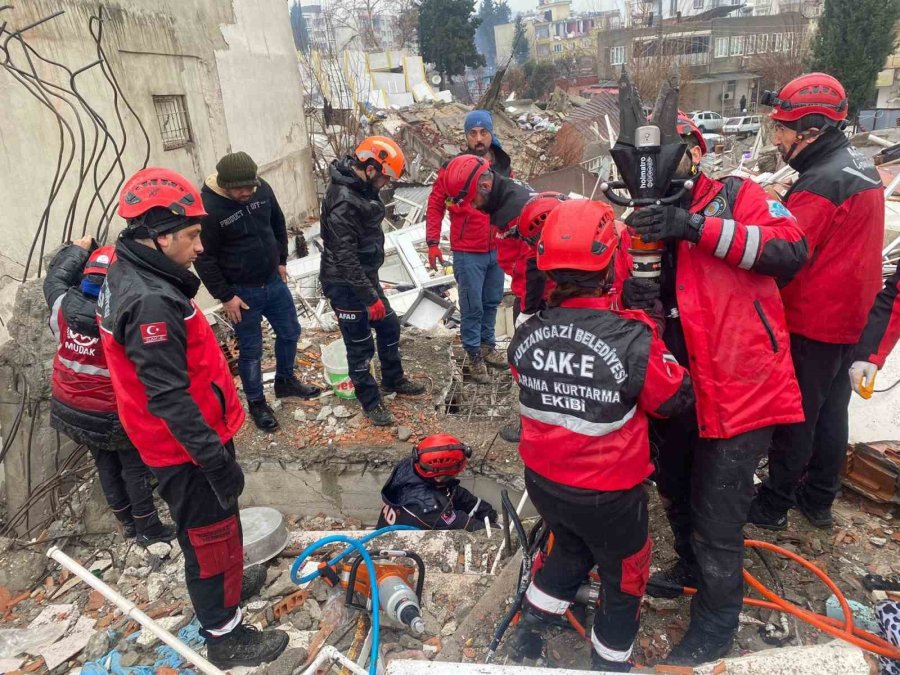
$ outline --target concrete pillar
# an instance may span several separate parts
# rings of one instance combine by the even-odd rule
[[[59,466],[74,449],[74,443],[54,432],[49,423],[50,380],[56,344],[47,324],[49,312],[43,297],[41,280],[32,280],[21,286],[17,294],[13,315],[7,326],[11,338],[0,347],[0,432],[3,436],[5,485],[7,500],[7,520],[24,505],[35,488],[56,475]],[[50,511],[50,501],[47,495],[29,508],[27,518],[16,527],[16,533],[23,537],[30,528],[39,524]]]

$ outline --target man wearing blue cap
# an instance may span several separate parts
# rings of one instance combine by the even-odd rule
[[[506,356],[496,350],[495,327],[497,310],[503,295],[504,273],[498,263],[497,227],[492,226],[489,214],[476,210],[470,203],[451,209],[450,245],[453,252],[454,275],[458,285],[461,316],[461,338],[469,358],[467,374],[473,383],[490,383],[487,366],[500,369],[508,367]],[[467,148],[462,154],[472,154],[489,160],[493,173],[508,177],[512,175],[510,158],[494,135],[491,112],[484,110],[473,110],[466,115],[464,124]],[[441,227],[448,200],[454,197],[445,189],[444,174],[445,164],[439,172],[429,199],[426,220],[426,238],[429,249],[429,264],[435,270],[438,261],[444,262],[440,245]]]

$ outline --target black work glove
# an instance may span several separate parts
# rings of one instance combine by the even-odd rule
[[[622,299],[625,307],[629,309],[650,311],[656,309],[660,296],[660,283],[656,280],[647,278],[635,277],[630,277],[624,280],[622,291]]]
[[[695,243],[699,241],[705,219],[701,214],[694,214],[674,206],[652,205],[636,209],[625,221],[645,243],[674,240],[685,240]]]
[[[224,460],[213,465],[201,468],[221,506],[225,511],[233,508],[237,503],[238,498],[244,489],[244,475],[238,463],[229,453],[224,452]]]

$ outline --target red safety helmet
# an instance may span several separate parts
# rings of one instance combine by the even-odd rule
[[[124,220],[132,220],[140,217],[153,208],[159,207],[167,210],[176,216],[188,218],[200,218],[207,215],[198,191],[190,181],[176,172],[161,168],[146,168],[133,175],[120,191],[118,213]]]
[[[803,75],[792,80],[777,93],[766,90],[760,98],[760,103],[775,108],[769,115],[771,119],[782,122],[794,122],[808,115],[821,115],[835,122],[841,122],[847,118],[848,110],[848,101],[844,88],[837,79],[825,73],[816,72]]]
[[[676,123],[676,128],[680,136],[693,136],[696,140],[703,154],[707,154],[708,147],[702,132],[693,121],[683,112],[679,111]]]
[[[615,213],[607,203],[580,199],[563,202],[552,211],[545,222],[540,242],[537,248],[537,266],[541,271],[558,270],[601,271],[609,267],[619,240],[614,227]]]
[[[115,250],[115,246],[111,245],[107,245],[98,248],[91,254],[83,271],[84,276],[93,275],[99,275],[106,276],[109,266],[114,258]]]
[[[472,453],[471,448],[452,435],[443,433],[429,436],[421,440],[413,449],[414,470],[424,478],[434,478],[440,476],[456,476],[465,469],[468,459]]]
[[[447,206],[458,206],[470,203],[474,200],[478,190],[478,182],[484,175],[490,171],[490,164],[486,159],[470,154],[464,154],[456,157],[449,162],[444,170],[445,189],[448,195],[447,200]]]
[[[545,221],[552,210],[569,198],[565,194],[550,191],[539,193],[528,200],[523,208],[518,221],[517,230],[520,237],[531,245],[536,244],[540,236]]]
[[[355,151],[356,158],[361,162],[372,160],[376,162],[380,168],[381,173],[394,180],[399,179],[404,172],[405,156],[398,144],[393,140],[384,136],[371,136],[365,138],[357,147]]]

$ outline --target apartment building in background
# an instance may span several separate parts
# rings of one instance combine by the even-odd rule
[[[682,108],[712,110],[727,116],[738,111],[741,99],[745,96],[748,109],[755,109],[760,92],[765,88],[782,84],[807,52],[813,21],[799,12],[782,12],[776,15],[762,14],[734,15],[729,8],[727,15],[704,18],[703,14],[690,19],[683,18],[664,21],[662,25],[641,25],[598,33],[598,74],[601,81],[616,82],[624,65],[639,80],[658,80],[674,63],[680,65],[683,84]],[[690,0],[699,7],[705,0]]]

